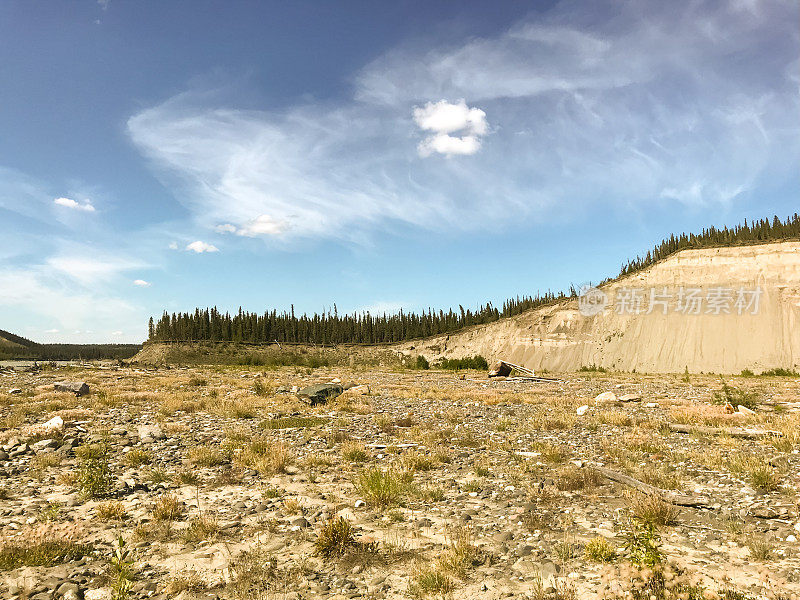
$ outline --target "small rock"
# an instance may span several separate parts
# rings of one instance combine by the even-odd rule
[[[8,394],[13,395],[18,395],[22,393],[22,390],[18,388],[15,388],[8,390]]]
[[[89,386],[84,382],[73,382],[63,381],[54,383],[54,390],[58,392],[71,392],[78,396],[82,396],[88,394],[90,390]]]
[[[737,412],[741,413],[742,414],[747,414],[749,415],[756,414],[756,412],[742,405],[738,405],[737,408]]]
[[[619,400],[623,402],[638,402],[642,400],[641,395],[635,394],[627,394],[620,396]]]
[[[595,404],[597,406],[603,406],[616,405],[618,402],[617,396],[614,392],[608,391],[609,392],[604,392],[598,395],[594,398]]]
[[[581,416],[585,415],[589,408],[589,406],[587,405],[582,405],[576,409],[576,415]]]
[[[324,404],[342,394],[344,390],[342,386],[338,384],[319,384],[308,386],[297,391],[297,396],[308,403],[312,406],[320,404]]]

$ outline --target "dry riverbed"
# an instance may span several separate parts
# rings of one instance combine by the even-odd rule
[[[178,368],[155,370],[70,367],[0,374],[0,590],[2,598],[231,598],[531,598],[791,598],[800,591],[800,521],[798,495],[800,380],[789,377],[726,377],[728,397],[753,406],[756,411],[731,414],[711,399],[723,387],[719,376],[564,373],[556,383],[487,380],[484,373],[337,369]],[[660,488],[707,499],[700,507],[676,506],[603,477],[600,466]],[[330,403],[310,408],[291,393],[291,387],[333,381],[356,384]],[[84,397],[52,390],[60,380],[85,381],[92,391]],[[629,401],[594,401],[604,391]],[[730,435],[743,427],[757,435]],[[689,425],[687,434],[668,425]]]

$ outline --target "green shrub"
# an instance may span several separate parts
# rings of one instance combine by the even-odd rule
[[[323,526],[319,532],[315,544],[317,553],[326,557],[337,556],[341,556],[345,554],[347,550],[358,545],[354,535],[354,531],[349,521],[343,517],[333,519],[329,519]]]
[[[756,409],[760,400],[760,395],[755,392],[750,392],[728,385],[723,379],[722,384],[722,389],[713,393],[711,400],[712,404],[719,405],[730,404],[734,406],[741,405],[752,410]]]
[[[592,364],[587,366],[586,365],[579,367],[579,372],[596,372],[605,373],[608,371],[603,367]]]
[[[106,444],[90,444],[79,447],[76,451],[79,461],[77,473],[77,484],[81,492],[91,498],[99,498],[107,495],[113,482],[113,477],[109,463],[108,450]]]
[[[430,363],[425,357],[421,355],[417,355],[414,363],[413,368],[421,370],[428,370],[430,367]]]
[[[796,370],[784,368],[774,368],[767,371],[762,372],[760,376],[768,376],[791,377],[800,377],[800,374]]]
[[[587,542],[584,548],[584,554],[587,559],[594,562],[609,563],[614,562],[617,558],[617,552],[611,544],[603,537],[597,537]]]
[[[484,370],[488,369],[488,363],[485,358],[480,355],[458,359],[441,359],[437,365],[440,369],[454,370],[473,369],[480,370]]]
[[[379,507],[387,507],[399,503],[404,494],[404,483],[400,475],[393,470],[383,471],[378,468],[370,468],[362,472],[357,483],[356,488],[364,498],[365,502],[372,506]]]

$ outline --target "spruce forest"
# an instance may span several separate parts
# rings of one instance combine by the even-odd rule
[[[340,315],[336,309],[318,314],[296,316],[293,306],[289,312],[279,313],[275,310],[261,314],[239,310],[237,314],[221,313],[215,308],[197,309],[192,313],[165,313],[156,323],[151,317],[149,327],[149,341],[224,341],[254,343],[302,343],[326,345],[347,343],[360,344],[392,343],[440,334],[451,333],[466,327],[488,323],[575,296],[576,290],[572,286],[568,293],[548,293],[507,300],[501,310],[488,303],[473,311],[459,306],[459,311],[433,311],[375,315],[368,313]],[[681,250],[754,244],[800,238],[800,216],[796,213],[784,221],[777,217],[741,224],[731,228],[710,227],[697,234],[672,235],[642,256],[635,258],[622,267],[619,278],[640,271]]]

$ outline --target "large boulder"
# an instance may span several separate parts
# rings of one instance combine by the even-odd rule
[[[488,374],[488,377],[508,377],[511,373],[513,369],[511,366],[503,361],[497,361],[491,368]]]
[[[73,382],[63,381],[54,383],[54,390],[58,392],[71,392],[78,396],[80,396],[88,394],[90,390],[88,385],[84,382]]]
[[[297,393],[298,397],[312,406],[319,404],[325,404],[328,400],[332,400],[342,394],[344,390],[342,386],[338,384],[316,384],[300,389]]]

